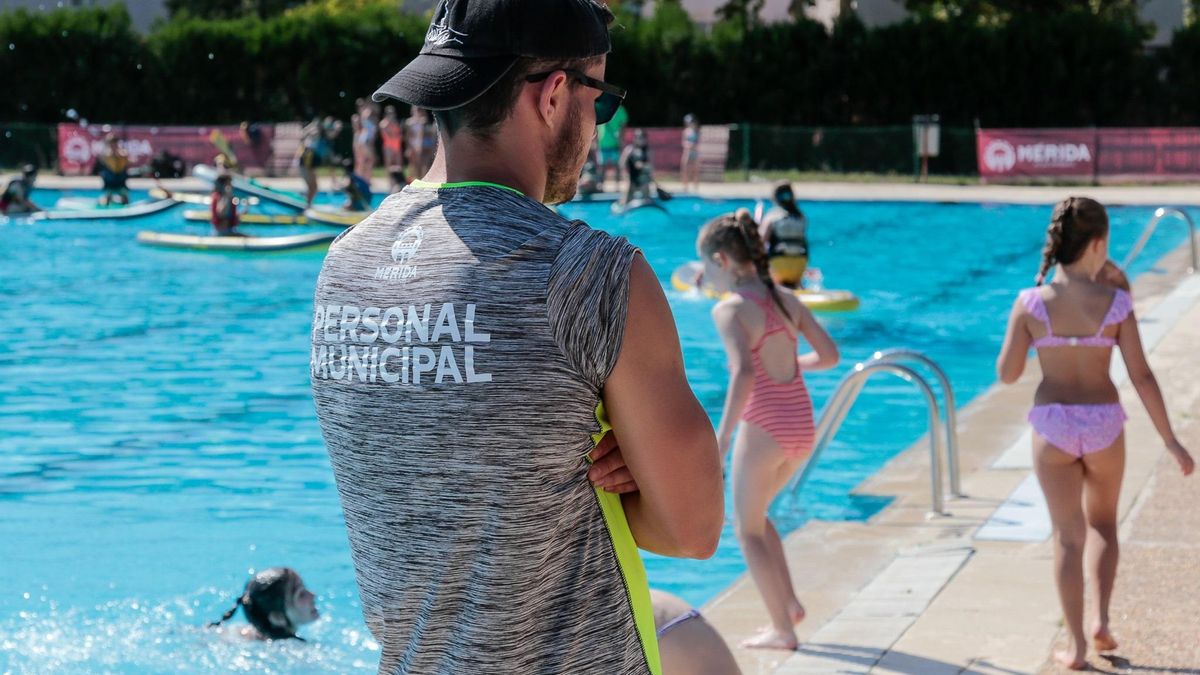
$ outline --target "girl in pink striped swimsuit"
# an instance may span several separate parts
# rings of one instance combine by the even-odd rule
[[[1070,198],[1055,206],[1036,287],[1022,291],[1013,307],[997,368],[1001,381],[1013,384],[1022,374],[1029,349],[1036,348],[1043,376],[1028,418],[1034,430],[1033,447],[1035,469],[1049,509],[1055,537],[1056,581],[1070,639],[1068,648],[1055,654],[1056,661],[1071,669],[1086,669],[1087,644],[1083,628],[1084,598],[1083,550],[1086,541],[1095,597],[1092,636],[1097,652],[1117,649],[1109,627],[1109,604],[1116,575],[1118,556],[1117,527],[1118,501],[1125,461],[1123,427],[1126,417],[1109,372],[1112,348],[1119,345],[1131,381],[1166,446],[1187,476],[1193,469],[1193,459],[1173,434],[1159,386],[1147,363],[1140,340],[1128,284],[1123,274],[1108,259],[1108,218],[1103,206],[1089,198]],[[1047,272],[1056,263],[1053,283],[1041,286]]]
[[[698,237],[697,248],[704,265],[704,283],[730,295],[715,306],[713,314],[729,359],[730,383],[717,437],[723,457],[729,450],[735,426],[741,425],[733,446],[732,479],[737,534],[752,576],[767,607],[772,622],[757,636],[742,643],[748,647],[791,649],[798,647],[794,627],[806,613],[795,595],[779,535],[767,516],[768,506],[798,468],[807,460],[814,440],[813,408],[801,372],[834,367],[839,359],[837,348],[827,333],[793,294],[777,290],[769,275],[768,258],[757,226],[746,209],[707,222]],[[815,351],[797,356],[798,337],[802,335]]]

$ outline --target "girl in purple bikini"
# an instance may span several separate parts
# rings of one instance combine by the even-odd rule
[[[1049,508],[1055,539],[1055,577],[1070,639],[1068,648],[1055,654],[1056,660],[1070,669],[1086,669],[1087,644],[1083,626],[1084,600],[1083,556],[1085,540],[1089,548],[1088,565],[1096,595],[1091,635],[1097,651],[1116,650],[1117,644],[1110,631],[1108,610],[1118,565],[1118,501],[1125,461],[1123,428],[1126,417],[1108,370],[1113,347],[1119,347],[1131,381],[1163,441],[1186,476],[1194,469],[1192,458],[1173,433],[1158,383],[1149,367],[1141,343],[1127,279],[1108,258],[1109,222],[1104,207],[1093,199],[1073,197],[1058,203],[1053,212],[1036,287],[1022,291],[1013,306],[997,367],[999,378],[1008,385],[1020,379],[1030,347],[1036,349],[1043,376],[1028,418],[1034,430],[1033,449],[1035,469]],[[1052,265],[1055,269],[1052,283],[1042,284]]]

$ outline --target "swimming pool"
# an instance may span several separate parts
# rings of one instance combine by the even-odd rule
[[[374,672],[377,654],[361,619],[339,504],[308,389],[308,336],[312,291],[322,256],[318,253],[252,256],[153,250],[134,244],[137,229],[188,230],[176,211],[143,220],[0,225],[6,245],[0,267],[0,319],[9,328],[0,355],[0,577],[0,672]],[[829,288],[849,288],[863,299],[860,312],[821,318],[844,352],[840,368],[808,378],[819,406],[848,367],[882,346],[918,348],[944,364],[963,403],[989,386],[1006,313],[1018,289],[1032,282],[1049,207],[828,202],[807,204],[815,259]],[[864,519],[886,504],[880,499],[850,496],[848,491],[925,431],[922,404],[904,382],[882,378],[869,385],[782,526],[790,530],[810,518]],[[297,568],[316,593],[324,618],[304,631],[310,644],[250,644],[218,640],[197,628],[231,606],[250,569],[285,564]],[[628,237],[644,250],[668,289],[673,266],[693,258],[694,232],[707,218],[747,203],[677,199],[669,216],[647,210],[615,219],[602,204],[568,205],[563,213]],[[681,332],[689,378],[713,420],[720,414],[725,382],[724,361],[709,315],[711,302],[668,290]],[[698,604],[714,595],[744,569],[736,543],[727,528],[715,559],[702,562],[647,558],[651,581]],[[1125,252],[1152,214],[1151,208],[1114,208],[1113,251]],[[1138,272],[1183,239],[1176,229],[1163,229],[1139,263]]]

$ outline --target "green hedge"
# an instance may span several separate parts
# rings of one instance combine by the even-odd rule
[[[428,23],[427,18],[402,14],[382,3],[349,13],[293,12],[265,19],[254,17],[215,21],[185,17],[163,23],[146,37],[133,31],[124,6],[31,13],[26,11],[0,12],[0,73],[4,73],[5,95],[0,98],[0,119],[49,122],[62,121],[64,111],[73,108],[89,119],[108,122],[197,123],[228,123],[243,120],[296,120],[315,113],[349,116],[355,98],[366,96],[418,52]]]
[[[914,172],[914,138],[911,126],[873,127],[788,127],[748,124],[742,124],[733,129],[730,136],[727,168],[731,170],[756,171],[791,170],[806,172],[875,173],[910,175]],[[930,160],[929,173],[956,175],[973,174],[977,172],[975,131],[971,127],[941,127],[939,156]]]
[[[922,18],[871,30],[850,19],[829,32],[810,20],[762,25],[739,19],[707,28],[694,26],[677,2],[661,0],[652,19],[619,18],[607,78],[630,89],[628,104],[634,124],[675,125],[690,111],[706,122],[747,122],[770,125],[907,125],[914,113],[939,112],[946,125],[969,126],[977,119],[985,126],[1190,125],[1200,124],[1200,24],[1180,31],[1169,48],[1156,53],[1143,48],[1146,28],[1079,9],[1056,14],[1018,14],[1003,23]],[[355,98],[366,96],[419,51],[428,18],[401,14],[394,3],[382,1],[335,13],[307,7],[264,19],[257,16],[219,21],[182,17],[163,23],[145,37],[133,30],[123,7],[38,12],[0,11],[0,66],[6,94],[0,98],[0,120],[56,123],[70,107],[93,121],[137,123],[228,123],[243,120],[294,120],[316,113],[348,116]]]
[[[703,119],[788,125],[833,124],[904,124],[916,113],[939,113],[946,122],[970,125],[978,118],[985,126],[1099,125],[1193,123],[1199,118],[1195,109],[1171,117],[1161,105],[1172,95],[1171,84],[1158,81],[1159,58],[1143,51],[1144,29],[1134,24],[1103,19],[1083,10],[1048,16],[1019,15],[1003,25],[917,19],[869,30],[856,20],[839,23],[831,34],[813,22],[778,23],[730,31],[720,24],[707,35],[698,28],[665,44],[654,27],[671,19],[657,16],[616,33],[616,47],[610,61],[611,80],[630,83],[630,110],[657,123],[677,123],[683,112],[694,111]]]

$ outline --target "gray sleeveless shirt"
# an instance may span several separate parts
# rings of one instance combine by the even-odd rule
[[[380,673],[649,673],[659,671],[644,575],[617,497],[596,492],[587,479],[587,453],[594,447],[601,390],[618,357],[625,325],[629,268],[636,251],[627,241],[567,220],[515,191],[486,184],[414,185],[388,198],[374,214],[342,235],[330,248],[316,288],[311,370],[316,407],[342,501],[366,622],[381,647]]]

